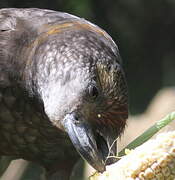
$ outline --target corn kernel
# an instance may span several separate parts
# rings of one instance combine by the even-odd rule
[[[156,174],[156,176],[157,180],[164,180],[163,174],[161,173],[160,173]]]
[[[161,168],[157,162],[156,162],[152,164],[151,168],[155,173],[156,174],[160,172],[161,170]]]
[[[166,177],[170,176],[170,172],[171,172],[169,168],[168,169],[168,165],[166,168],[165,166],[162,170],[163,175]]]
[[[173,147],[171,148],[169,153],[175,158],[175,147]]]
[[[146,169],[144,174],[146,174],[144,176],[148,178],[153,178],[154,177],[154,173],[152,169],[150,168],[148,168]]]
[[[138,176],[139,179],[142,180],[143,179],[144,180],[145,178],[145,173],[144,172],[140,172]]]

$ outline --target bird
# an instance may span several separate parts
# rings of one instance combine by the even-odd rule
[[[46,169],[46,175],[49,179],[56,171],[58,175],[57,179],[68,180],[73,167],[80,156],[99,172],[105,171],[106,166],[115,162],[116,158],[117,149],[116,145],[117,139],[123,132],[127,123],[128,115],[128,91],[126,79],[120,54],[117,46],[108,33],[96,25],[82,18],[67,13],[44,9],[34,8],[4,8],[0,10],[0,156],[10,156],[16,158],[20,158],[37,163]]]

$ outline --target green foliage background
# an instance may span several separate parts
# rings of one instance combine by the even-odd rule
[[[113,38],[118,45],[122,56],[126,73],[128,83],[130,100],[130,107],[131,113],[138,113],[143,111],[146,107],[151,99],[158,90],[164,86],[170,86],[175,85],[175,0],[156,0],[152,1],[146,0],[30,0],[26,1],[14,0],[0,0],[0,8],[9,7],[34,7],[51,9],[61,11],[65,11],[85,18],[105,29]]]

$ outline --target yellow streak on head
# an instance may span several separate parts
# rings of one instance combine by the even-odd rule
[[[73,22],[67,22],[65,23],[48,26],[49,25],[44,26],[49,30],[45,32],[47,35],[51,35],[63,32],[64,30],[72,28],[73,29],[79,29],[92,31],[101,35],[105,37],[106,38],[111,40],[110,36],[103,30],[99,28],[99,27],[89,23],[85,22],[75,21],[71,21]]]
[[[51,35],[59,33],[68,28],[72,27],[74,24],[70,22],[66,23],[56,25],[50,26],[48,31],[46,33],[47,35]]]

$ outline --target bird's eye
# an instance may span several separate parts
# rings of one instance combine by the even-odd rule
[[[95,99],[97,98],[99,94],[98,90],[96,86],[93,85],[89,87],[88,91],[90,98]]]

